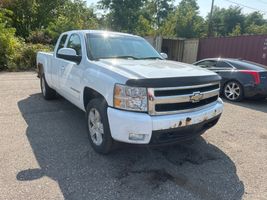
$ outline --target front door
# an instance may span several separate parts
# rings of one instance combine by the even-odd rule
[[[60,73],[59,84],[60,90],[64,91],[64,95],[71,101],[75,104],[79,103],[80,98],[81,94],[81,83],[82,71],[80,63],[77,63],[72,61],[64,60],[59,68],[60,69]],[[71,48],[75,50],[77,55],[82,55],[81,40],[79,35],[74,33],[70,36],[66,46],[67,48]]]
[[[58,90],[60,89],[59,82],[60,82],[60,78],[61,68],[63,65],[63,64],[65,61],[57,56],[58,51],[62,48],[64,48],[65,44],[67,40],[68,35],[66,34],[60,38],[60,41],[57,49],[55,49],[54,55],[54,59],[52,59],[52,64],[51,62],[52,70],[52,85]]]

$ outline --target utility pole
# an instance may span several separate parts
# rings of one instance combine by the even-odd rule
[[[213,19],[212,20],[213,14],[213,10],[214,4],[214,0],[212,0],[211,8],[209,21],[208,28],[208,37],[211,37],[212,35],[213,29],[212,31],[213,27],[212,21]]]
[[[158,0],[156,0],[156,17],[157,25],[157,29],[159,29],[160,23],[159,11],[160,5],[160,1]]]

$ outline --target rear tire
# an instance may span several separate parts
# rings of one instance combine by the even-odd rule
[[[40,78],[40,83],[42,95],[43,95],[44,99],[49,100],[55,99],[56,97],[56,91],[48,86],[47,82],[46,81],[45,76],[43,73]]]
[[[107,112],[107,104],[105,100],[101,98],[97,98],[92,100],[88,103],[86,110],[87,128],[88,132],[89,140],[94,150],[98,153],[102,154],[106,154],[110,153],[113,149],[114,143],[114,141],[111,136],[108,119]]]

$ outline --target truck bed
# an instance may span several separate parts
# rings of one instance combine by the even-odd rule
[[[48,72],[49,71],[51,70],[51,66],[53,57],[53,52],[39,52],[37,53],[37,57],[36,61],[37,67],[38,77],[40,77],[40,68],[42,65],[44,70],[45,68]]]

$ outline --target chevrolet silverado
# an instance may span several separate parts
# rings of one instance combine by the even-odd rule
[[[219,97],[221,77],[213,72],[193,65],[167,60],[167,54],[159,53],[143,38],[129,34],[94,30],[77,30],[61,33],[53,53],[37,52],[37,65],[42,94],[46,100],[54,99],[59,94],[82,110],[86,112],[86,119],[90,143],[95,151],[104,154],[110,152],[116,141],[135,144],[144,144],[153,145],[174,143],[192,139],[202,134],[217,123],[223,110],[223,102]]]

